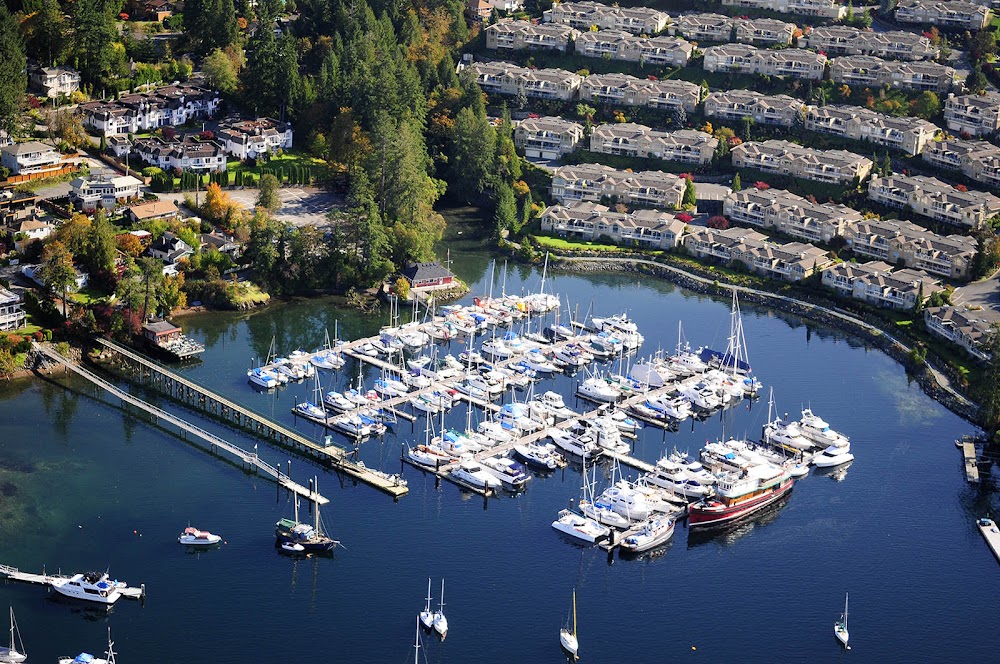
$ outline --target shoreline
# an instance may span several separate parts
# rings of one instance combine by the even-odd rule
[[[819,323],[828,325],[859,337],[885,353],[902,365],[909,376],[913,377],[927,395],[957,415],[981,429],[978,419],[979,406],[952,387],[946,375],[928,362],[918,369],[914,369],[908,362],[911,347],[877,326],[866,322],[848,313],[788,296],[706,278],[677,267],[643,258],[631,257],[598,257],[551,254],[550,269],[579,273],[612,272],[637,273],[656,277],[697,293],[719,296],[737,290],[743,301],[772,308]]]

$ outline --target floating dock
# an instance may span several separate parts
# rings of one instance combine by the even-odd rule
[[[976,450],[973,442],[965,440],[962,444],[962,448],[964,460],[964,465],[967,481],[973,484],[978,484],[980,480],[978,467]]]
[[[986,518],[978,519],[977,525],[981,533],[998,561],[1000,561],[1000,531],[993,520]]]

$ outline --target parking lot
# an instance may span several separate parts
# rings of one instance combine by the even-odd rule
[[[320,227],[328,225],[327,214],[342,205],[343,201],[341,196],[328,191],[311,187],[283,187],[278,191],[283,206],[274,214],[275,218],[298,227],[309,225]],[[245,209],[252,210],[257,200],[258,190],[254,188],[228,190],[227,192],[231,199]],[[161,199],[173,200],[180,205],[184,199],[184,194],[160,194]],[[204,191],[200,196],[204,197]]]

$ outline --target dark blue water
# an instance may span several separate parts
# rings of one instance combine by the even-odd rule
[[[425,638],[427,660],[434,662],[562,662],[557,637],[577,587],[581,655],[590,662],[737,661],[948,661],[971,656],[993,660],[989,635],[1000,626],[994,603],[1000,589],[1000,570],[972,523],[992,502],[965,484],[953,439],[973,428],[925,396],[891,359],[838,332],[763,309],[743,308],[751,363],[783,411],[795,412],[805,403],[851,438],[856,461],[844,474],[810,476],[799,482],[785,507],[726,536],[695,541],[679,526],[670,547],[652,557],[624,560],[562,541],[549,526],[557,511],[579,495],[580,472],[571,468],[532,482],[525,494],[488,502],[406,467],[411,492],[397,503],[375,490],[340,478],[261,442],[260,453],[273,464],[292,459],[292,475],[301,482],[318,473],[321,491],[331,499],[323,519],[346,546],[331,559],[289,560],[273,549],[273,523],[293,508],[275,486],[90,396],[93,390],[75,380],[12,382],[0,391],[0,536],[0,561],[28,570],[82,571],[110,567],[112,575],[149,588],[145,607],[123,599],[108,615],[53,600],[40,586],[2,585],[3,602],[13,605],[32,662],[51,662],[60,654],[102,651],[110,624],[121,662],[412,661],[414,615],[422,606],[428,576],[445,579],[450,634],[444,644]],[[291,405],[310,391],[304,383],[266,396],[246,385],[245,369],[276,338],[279,351],[316,347],[338,318],[345,337],[368,333],[383,322],[339,310],[330,302],[302,301],[247,315],[205,314],[180,319],[189,332],[209,345],[201,363],[183,370],[187,376],[318,438],[323,432],[290,416]],[[628,311],[645,333],[647,351],[675,345],[679,319],[693,344],[723,345],[729,329],[729,303],[691,295],[668,285],[628,277],[550,274],[545,289],[568,296],[570,310]],[[635,455],[652,461],[673,446],[692,451],[723,432],[756,435],[766,416],[766,400],[669,433],[649,428],[635,445]],[[367,464],[398,472],[402,441],[423,437],[422,424],[401,423],[396,434],[362,444],[360,455]],[[175,540],[187,523],[222,534],[228,542],[216,550],[190,555]],[[455,269],[481,294],[488,276],[486,256],[467,253],[456,257]],[[851,591],[851,652],[842,654],[831,633],[846,591]],[[539,272],[518,266],[506,273],[507,292],[538,288]],[[205,426],[248,448],[255,441],[207,421]],[[570,396],[574,379],[562,377],[540,385]],[[448,422],[463,425],[465,410],[458,408]]]

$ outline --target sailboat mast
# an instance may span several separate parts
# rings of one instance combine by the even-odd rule
[[[577,620],[576,607],[576,603],[575,588],[573,594],[573,636],[576,637],[577,635]]]
[[[420,644],[419,640],[420,628],[420,618],[421,617],[417,616],[416,621],[415,641],[414,648],[415,646],[414,657],[414,664],[419,664],[419,652]]]
[[[320,530],[320,524],[319,505],[317,495],[318,497],[318,476],[314,476],[313,487],[314,495],[313,493],[314,509],[314,528],[318,534],[322,534]]]
[[[443,615],[444,611],[443,610],[445,605],[444,600],[444,587],[445,581],[442,577],[441,588],[440,611]]]

